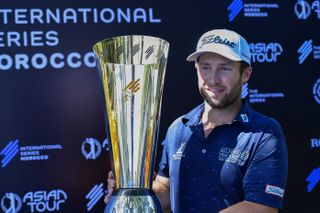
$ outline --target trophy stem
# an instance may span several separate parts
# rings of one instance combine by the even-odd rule
[[[114,190],[111,197],[109,202],[105,208],[104,213],[159,213],[163,213],[163,210],[159,201],[156,195],[152,190],[147,189],[135,188],[137,189],[129,188],[119,188]]]

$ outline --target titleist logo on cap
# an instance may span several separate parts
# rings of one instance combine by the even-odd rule
[[[234,48],[236,44],[236,43],[229,40],[225,38],[224,39],[219,36],[212,35],[204,37],[201,41],[202,42],[200,46],[198,47],[200,48],[204,45],[210,43],[214,43],[223,44],[228,46],[232,48]]]

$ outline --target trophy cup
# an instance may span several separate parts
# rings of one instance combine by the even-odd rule
[[[169,47],[169,43],[162,39],[154,37],[137,35],[129,35],[110,38],[106,39],[95,44],[93,48],[96,55],[98,68],[103,89],[106,108],[107,133],[109,142],[111,138],[111,145],[115,177],[116,183],[116,187],[104,212],[120,213],[157,212],[163,212],[161,205],[155,194],[152,190],[152,183],[158,130],[163,87],[165,73]]]

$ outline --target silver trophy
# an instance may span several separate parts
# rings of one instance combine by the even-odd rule
[[[97,58],[99,69],[99,73],[103,88],[106,107],[107,133],[109,140],[111,139],[111,146],[116,184],[116,188],[112,195],[110,200],[105,209],[105,212],[119,213],[158,212],[163,212],[161,205],[156,196],[152,190],[152,183],[158,130],[163,87],[169,47],[169,43],[162,39],[154,37],[137,35],[121,36],[106,39],[95,44],[93,48]]]

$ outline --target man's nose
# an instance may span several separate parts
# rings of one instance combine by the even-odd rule
[[[217,71],[212,71],[207,77],[206,82],[212,84],[216,84],[220,82],[221,81],[221,77],[220,77],[219,73],[215,72]]]

